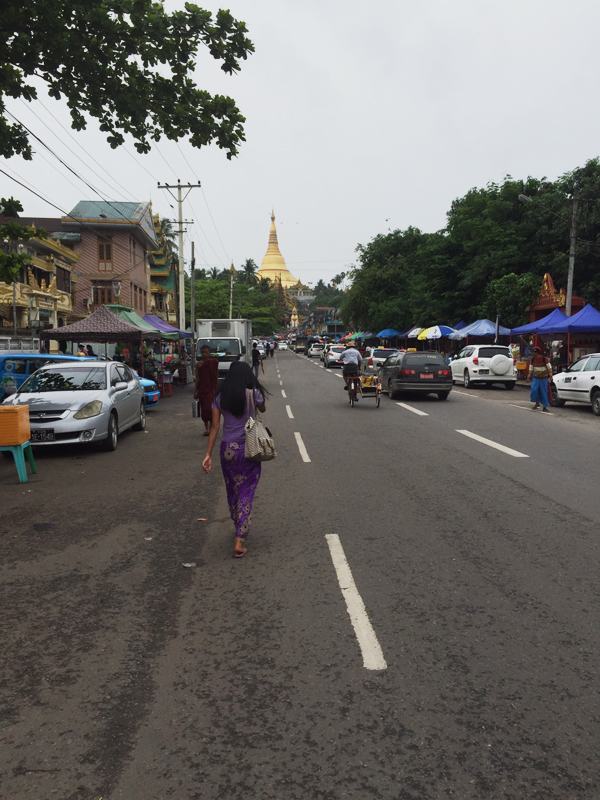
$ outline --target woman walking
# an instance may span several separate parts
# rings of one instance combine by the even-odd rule
[[[245,458],[245,426],[248,419],[255,416],[255,408],[264,413],[266,392],[253,373],[249,365],[244,362],[239,361],[232,364],[224,381],[212,404],[212,420],[206,454],[202,464],[204,472],[208,475],[212,468],[212,452],[220,426],[221,415],[223,418],[223,436],[220,448],[220,456],[230,514],[236,529],[236,539],[234,557],[241,558],[247,553],[246,542],[250,525],[254,496],[261,474],[261,463]]]
[[[540,347],[533,347],[533,356],[529,367],[529,377],[531,381],[530,401],[534,403],[532,410],[537,410],[542,405],[543,412],[549,412],[548,405],[548,387],[549,379],[552,375],[552,367],[549,359],[542,355]]]
[[[195,371],[195,384],[194,399],[199,400],[200,408],[200,415],[205,425],[205,436],[209,435],[210,428],[212,417],[212,404],[218,385],[218,360],[210,357],[210,346],[204,345],[201,349],[201,361],[196,362]]]

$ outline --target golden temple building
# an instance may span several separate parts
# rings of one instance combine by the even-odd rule
[[[279,279],[284,289],[287,289],[298,286],[299,282],[288,270],[283,257],[279,249],[275,224],[275,215],[272,211],[271,219],[271,223],[268,248],[264,257],[260,268],[257,273],[258,278],[268,278],[274,283]]]

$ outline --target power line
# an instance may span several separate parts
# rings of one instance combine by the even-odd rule
[[[37,101],[44,109],[78,146],[84,152],[86,156],[99,166],[109,177],[117,185],[127,193],[127,190],[117,181],[113,177],[96,158],[87,151],[70,132],[52,113],[42,102],[38,97]],[[74,153],[72,149],[65,145],[71,154],[91,170],[95,176],[104,181],[113,191],[114,187],[109,182],[87,164],[81,157]],[[21,102],[33,113],[42,124],[46,124],[43,121],[27,103],[21,97]],[[59,138],[57,134],[50,128],[47,129],[57,138]],[[127,194],[121,196],[127,199]]]

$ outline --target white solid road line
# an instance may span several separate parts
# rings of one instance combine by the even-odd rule
[[[473,433],[467,430],[456,430],[459,433],[500,451],[517,458],[529,458],[528,455],[515,450]]]
[[[286,391],[282,389],[281,391],[282,395],[283,398],[287,398],[287,396],[285,392]]]
[[[286,409],[288,416],[290,419],[294,419],[293,413],[292,413],[290,405],[286,405]]]
[[[342,594],[345,600],[349,616],[362,653],[364,669],[373,670],[386,670],[387,666],[382,650],[370,621],[363,602],[356,586],[340,540],[338,534],[326,534],[326,538]]]
[[[300,432],[295,432],[294,435],[296,439],[297,445],[303,462],[308,463],[312,461],[309,456],[301,436]]]
[[[407,404],[399,402],[395,403],[401,407],[413,412],[414,413],[421,416],[428,416],[428,414]]]
[[[481,399],[479,396],[466,392],[454,389],[452,391],[453,394],[457,394],[468,397],[471,399]]]

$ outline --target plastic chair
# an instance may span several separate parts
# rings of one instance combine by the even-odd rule
[[[162,373],[159,377],[159,384],[160,392],[162,397],[171,396],[173,395],[172,386],[172,376],[166,376]]]
[[[37,474],[37,471],[30,442],[27,441],[19,445],[13,446],[0,446],[0,451],[8,451],[12,452],[17,469],[20,482],[28,482],[27,470],[26,466],[25,457],[27,458],[33,474]]]

